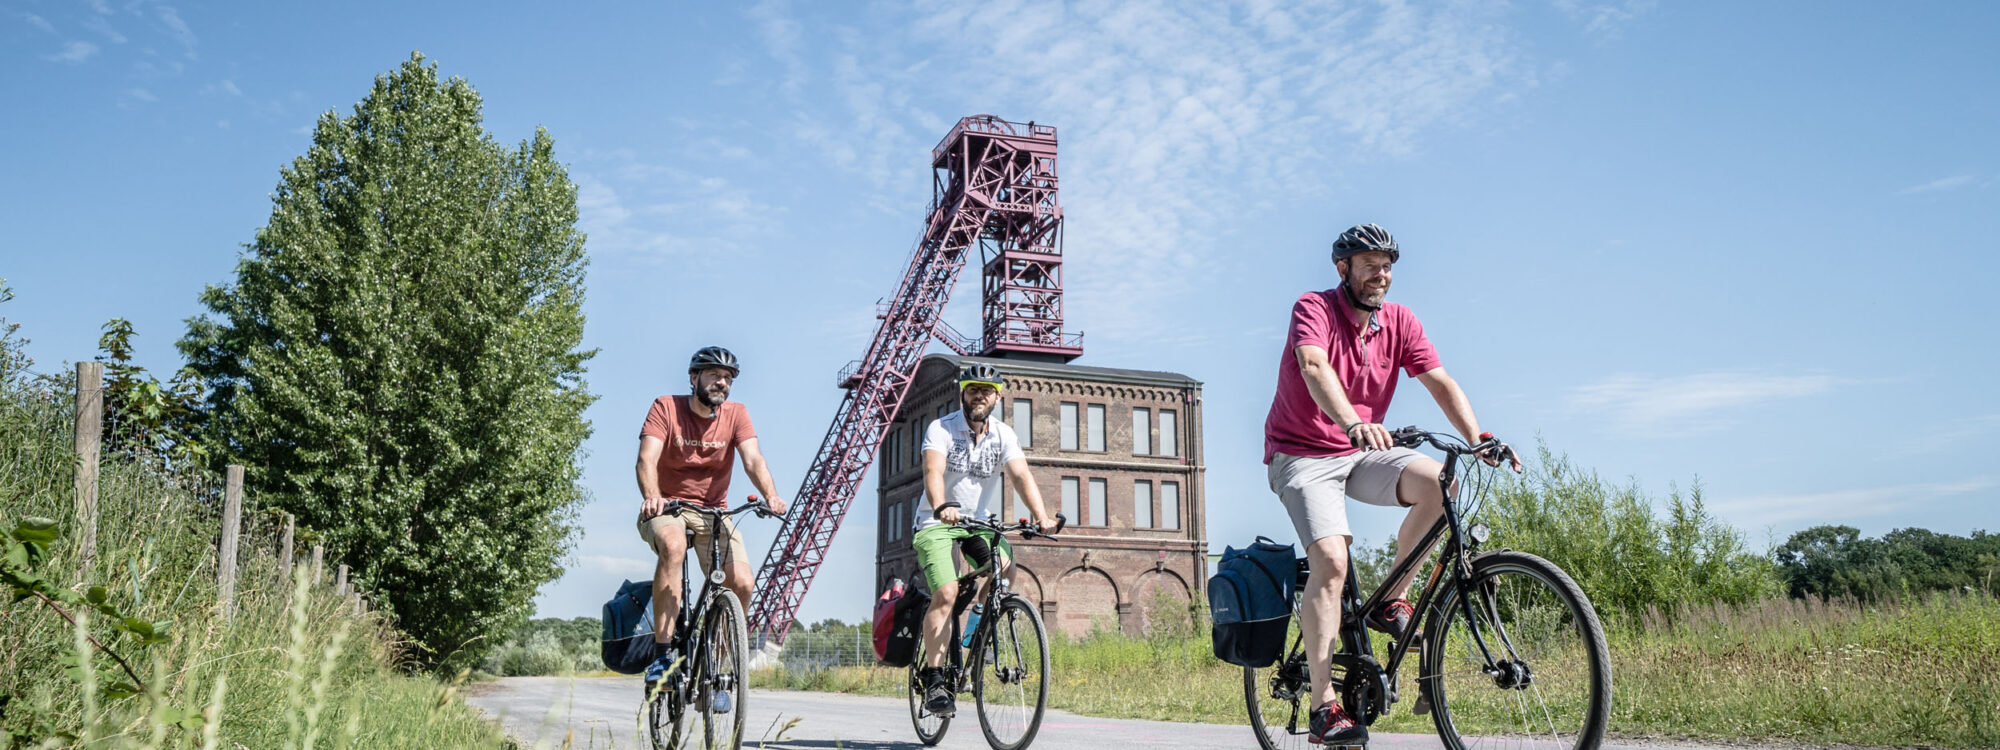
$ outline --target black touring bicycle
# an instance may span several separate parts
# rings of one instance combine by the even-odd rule
[[[1408,557],[1385,577],[1383,585],[1362,602],[1353,565],[1349,566],[1341,606],[1341,626],[1332,656],[1332,677],[1344,709],[1357,721],[1371,726],[1406,694],[1398,672],[1413,649],[1418,657],[1413,714],[1429,714],[1444,745],[1454,750],[1507,747],[1588,750],[1600,746],[1607,722],[1612,689],[1607,646],[1599,619],[1587,597],[1565,572],[1542,557],[1507,549],[1480,551],[1491,530],[1474,519],[1494,472],[1477,461],[1460,461],[1502,448],[1489,432],[1469,446],[1454,436],[1407,427],[1392,432],[1397,447],[1432,446],[1443,453],[1444,515]],[[1309,746],[1308,719],[1312,697],[1302,639],[1293,634],[1288,651],[1272,665],[1244,668],[1243,692],[1252,729],[1263,750],[1300,750]],[[1426,560],[1440,542],[1444,545],[1422,586],[1407,642],[1390,641],[1378,659],[1361,617],[1386,601],[1389,585]],[[1299,559],[1296,574],[1301,589],[1308,574],[1306,559]],[[1296,634],[1297,602],[1293,601],[1292,632]],[[1470,489],[1462,495],[1454,492],[1461,483]],[[1454,483],[1462,467],[1467,481]]]

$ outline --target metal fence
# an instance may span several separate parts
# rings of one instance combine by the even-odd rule
[[[877,663],[871,640],[866,628],[852,627],[813,632],[795,628],[787,637],[779,658],[785,669],[797,671],[824,669],[839,666],[871,666]]]

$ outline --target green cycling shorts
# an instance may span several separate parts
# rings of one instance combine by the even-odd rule
[[[912,538],[912,545],[916,551],[920,568],[930,589],[934,591],[943,583],[956,580],[958,576],[952,554],[953,545],[965,541],[967,560],[974,565],[974,573],[986,572],[992,566],[992,554],[987,554],[988,544],[995,543],[1000,554],[1011,558],[1011,547],[1004,537],[982,530],[974,530],[952,525],[938,524],[918,531]]]

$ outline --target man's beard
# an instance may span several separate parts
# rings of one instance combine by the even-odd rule
[[[709,389],[697,391],[695,395],[703,404],[712,409],[721,406],[728,399],[728,391],[726,387],[715,386]]]
[[[1372,291],[1367,287],[1353,279],[1343,278],[1343,283],[1347,288],[1351,301],[1357,302],[1361,306],[1379,309],[1386,298],[1386,294],[1389,285],[1385,282],[1378,292]]]
[[[992,404],[973,404],[962,401],[961,406],[968,423],[982,423],[988,420],[993,408]]]

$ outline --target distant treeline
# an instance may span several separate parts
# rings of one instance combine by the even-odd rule
[[[1980,590],[2000,594],[2000,536],[1977,530],[1968,538],[1916,528],[1897,529],[1877,539],[1862,538],[1856,528],[1842,525],[1822,525],[1798,532],[1771,553],[1792,597],[1843,598],[1873,601],[1931,592]]]

